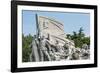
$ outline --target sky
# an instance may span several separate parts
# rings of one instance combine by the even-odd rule
[[[30,34],[33,35],[36,33],[36,23],[35,14],[37,14],[39,16],[44,16],[55,19],[57,21],[61,22],[64,26],[64,32],[67,34],[72,34],[74,30],[75,31],[78,32],[78,30],[82,27],[84,31],[83,31],[87,37],[88,36],[90,35],[90,14],[88,13],[82,13],[68,12],[51,12],[41,11],[27,10],[22,10],[22,22],[23,28],[22,26],[23,30],[23,34],[26,35]]]

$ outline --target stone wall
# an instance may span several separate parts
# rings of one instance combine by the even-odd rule
[[[65,32],[64,31],[64,25],[63,24],[59,22],[54,19],[42,16],[38,16],[38,23],[40,31],[40,35],[43,36],[47,37],[45,38],[49,37],[49,38],[53,45],[54,43],[55,45],[56,41],[60,42],[58,43],[63,46],[65,43],[69,43],[70,47],[74,48],[72,47],[74,47],[74,42],[71,41],[65,38],[66,36]]]

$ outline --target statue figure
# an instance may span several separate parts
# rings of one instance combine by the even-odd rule
[[[43,58],[45,55],[46,59],[43,59],[42,57],[42,61],[46,61],[44,60],[49,61],[51,61],[51,58],[49,54],[48,49],[46,46],[48,46],[47,41],[47,40],[43,35],[42,38],[41,37],[39,45],[41,50],[43,54]]]
[[[34,61],[38,61],[36,62],[40,61],[39,55],[38,50],[39,52],[38,44],[38,40],[35,38],[37,37],[35,37],[32,42],[31,47],[32,45],[32,53],[30,55],[30,60],[31,62]]]
[[[90,57],[90,50],[87,44],[83,44],[81,50],[81,59],[89,59]]]

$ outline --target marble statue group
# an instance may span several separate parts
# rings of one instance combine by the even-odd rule
[[[85,60],[83,59],[89,59],[90,57],[90,53],[88,45],[85,44],[81,47],[83,48],[69,48],[71,47],[67,44],[62,45],[64,46],[60,46],[58,42],[56,41],[55,45],[52,45],[52,43],[50,43],[48,39],[43,37],[39,38],[35,38],[32,43],[32,53],[30,55],[30,60],[31,62],[36,61],[36,62],[41,61],[53,61],[68,60],[83,60],[81,59]]]

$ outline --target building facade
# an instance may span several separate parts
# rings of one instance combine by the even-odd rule
[[[38,16],[38,23],[39,27],[38,25],[40,32],[40,36],[44,36],[45,38],[49,38],[49,41],[54,45],[58,42],[60,46],[62,46],[67,43],[70,47],[71,48],[76,48],[73,46],[75,46],[73,41],[68,39],[66,39],[66,35],[64,31],[64,25],[58,21],[57,21],[54,19],[42,16]]]

